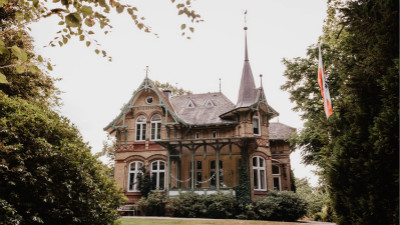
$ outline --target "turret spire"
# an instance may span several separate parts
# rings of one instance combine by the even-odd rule
[[[238,100],[236,105],[237,109],[239,107],[246,107],[250,106],[256,102],[257,100],[257,92],[255,84],[254,79],[250,65],[248,56],[247,35],[247,31],[248,29],[246,24],[247,22],[246,14],[247,16],[247,9],[244,14],[245,14],[245,25],[244,29],[245,33],[245,56],[244,63],[241,80],[239,91]]]

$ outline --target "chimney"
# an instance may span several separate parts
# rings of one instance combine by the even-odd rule
[[[171,90],[163,90],[163,93],[167,99],[169,99],[171,94]]]

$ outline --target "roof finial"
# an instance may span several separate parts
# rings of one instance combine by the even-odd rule
[[[247,25],[247,10],[245,10],[244,15],[244,19],[245,27],[244,25],[245,35],[245,61],[249,61],[248,57],[247,42],[247,28],[248,30]]]
[[[145,73],[146,71],[146,80],[148,78],[149,68],[149,66],[146,66]]]
[[[219,78],[219,91],[221,94],[221,78]]]
[[[262,80],[263,75],[262,74],[258,75],[260,76],[260,87],[263,88],[262,81]]]

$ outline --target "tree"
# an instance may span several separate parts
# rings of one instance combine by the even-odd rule
[[[103,166],[90,152],[90,148],[82,139],[77,129],[71,125],[68,120],[42,105],[32,103],[17,97],[10,98],[0,90],[0,125],[1,129],[0,136],[0,212],[0,223],[6,223],[11,220],[15,224],[113,224],[118,217],[116,210],[119,205],[123,202],[124,198],[120,191],[116,187],[114,181],[109,178],[109,172],[105,171]]]
[[[179,88],[175,85],[173,85],[167,82],[166,83],[162,83],[158,81],[154,81],[156,87],[157,87],[163,90],[167,90],[171,91],[171,94],[172,96],[179,95],[177,96],[182,95],[192,94],[192,92],[191,91],[180,88]]]
[[[398,174],[399,142],[399,92],[399,72],[398,2],[393,0],[373,1],[368,0],[346,1],[328,1],[328,16],[324,29],[322,52],[325,68],[327,72],[334,109],[333,115],[327,120],[324,114],[322,100],[317,82],[317,46],[311,46],[308,50],[306,58],[296,58],[292,60],[284,60],[286,70],[284,74],[288,80],[281,88],[290,92],[292,101],[296,103],[295,110],[302,111],[302,119],[305,120],[304,127],[296,139],[296,143],[303,149],[303,160],[307,163],[319,166],[328,187],[333,207],[337,216],[337,224],[398,224],[399,218]]]
[[[31,70],[37,65],[28,58],[26,53],[23,48],[15,44],[11,45],[6,40],[12,36],[17,36],[21,39],[25,30],[30,29],[28,25],[33,22],[37,22],[48,17],[58,17],[60,29],[49,45],[53,47],[57,45],[61,46],[66,45],[71,38],[75,37],[84,42],[87,47],[92,46],[96,54],[102,54],[103,57],[107,57],[111,62],[111,58],[104,49],[101,49],[101,44],[96,40],[91,37],[98,29],[108,34],[112,28],[111,21],[107,15],[113,10],[118,13],[127,13],[132,19],[135,26],[139,29],[149,33],[153,33],[150,26],[145,24],[145,18],[139,14],[137,7],[114,0],[107,1],[103,0],[98,1],[86,0],[75,1],[63,0],[53,0],[51,4],[46,0],[0,0],[0,55],[9,55],[18,59],[14,63],[0,66],[0,83],[6,83],[9,75],[6,71],[1,71],[2,68],[13,66],[18,67],[17,71],[21,73],[24,71]],[[185,15],[191,23],[196,23],[201,22],[200,15],[191,9],[191,1],[177,0],[170,0],[176,7],[179,15]],[[189,39],[192,32],[194,32],[194,27],[183,24],[181,25],[182,35]],[[51,71],[52,65],[47,61],[47,66]],[[43,61],[42,57],[38,56],[39,61]]]

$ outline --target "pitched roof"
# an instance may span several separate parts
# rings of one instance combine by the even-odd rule
[[[291,127],[286,125],[282,123],[276,122],[271,122],[269,125],[269,136],[270,140],[283,140],[289,137],[292,133],[296,132],[296,128]]]
[[[174,96],[169,99],[174,109],[177,116],[184,121],[189,124],[195,125],[230,124],[236,123],[236,122],[228,120],[221,119],[219,116],[224,113],[233,109],[234,105],[225,95],[219,92],[214,93],[194,94],[186,95]],[[188,107],[189,102],[193,103],[195,107]]]

